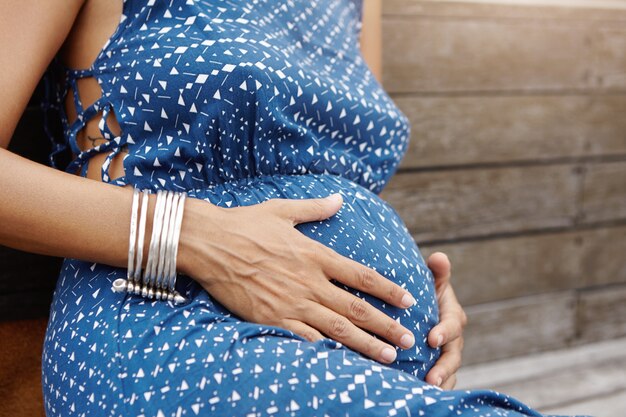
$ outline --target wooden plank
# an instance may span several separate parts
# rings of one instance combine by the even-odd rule
[[[477,389],[502,385],[514,384],[518,382],[541,379],[546,375],[562,373],[585,362],[589,368],[594,362],[613,361],[618,361],[626,359],[626,338],[621,338],[538,353],[473,365],[463,366],[458,373],[458,389]]]
[[[520,357],[461,368],[458,375],[459,380],[457,389],[477,389],[486,388],[498,390],[514,396],[546,413],[562,413],[563,405],[572,404],[567,409],[569,415],[588,413],[594,416],[621,416],[621,414],[598,414],[597,402],[593,408],[583,407],[587,400],[594,398],[611,398],[613,393],[626,391],[626,338]]]
[[[465,364],[479,363],[566,346],[575,335],[576,321],[575,307],[576,303],[576,295],[573,290],[495,302],[464,308],[469,318],[464,334],[465,344],[463,357]]]
[[[626,285],[615,285],[592,290],[581,291],[578,304],[579,339],[582,341],[595,341],[624,336],[626,335]]]
[[[591,222],[604,221],[618,219],[626,219],[626,162],[615,162],[596,164],[592,164],[586,167],[584,176],[582,196],[582,219],[586,222]]]
[[[624,28],[598,27],[590,22],[578,21],[524,19],[506,20],[470,18],[437,19],[404,15],[397,17],[389,16],[383,22],[383,41],[384,85],[389,92],[414,93],[489,92],[506,91],[529,92],[597,90],[625,90],[626,86],[623,63],[626,59]]]
[[[573,225],[576,209],[579,175],[574,165],[539,166],[475,169],[410,173],[399,173],[393,177],[381,194],[398,212],[418,241],[487,235],[494,233],[567,226]]]
[[[617,154],[626,155],[626,98],[626,94],[613,96],[568,95],[564,96],[550,96],[546,95],[530,96],[436,97],[400,96],[394,97],[395,102],[411,121],[412,129],[408,150],[400,165],[400,169],[463,164],[490,163],[504,163],[513,161],[554,159],[554,158]]]
[[[594,32],[585,26],[575,27],[560,22],[548,25],[533,20],[516,22],[465,20],[447,20],[388,18],[383,23],[383,39],[384,85],[389,92],[453,92],[514,90],[518,91],[580,89],[594,87],[590,78],[593,49],[588,40]]]
[[[557,233],[548,233],[445,244],[420,246],[425,258],[434,252],[441,251],[447,254],[450,259],[453,269],[454,288],[461,303],[466,306],[493,301],[575,288],[614,283],[626,283],[626,259],[623,255],[626,251],[626,226]]]
[[[626,86],[626,28],[625,30],[626,22],[619,27],[599,28],[594,35],[593,42],[594,46],[593,75],[598,78],[595,80],[596,84],[604,88],[611,89],[624,89]]]
[[[566,416],[564,415],[587,415],[595,417],[623,417],[626,409],[626,390],[614,391],[612,394],[588,398],[585,400],[565,405],[558,406],[553,408],[548,408],[537,410],[545,414]]]
[[[534,408],[549,408],[565,404],[571,404],[579,398],[592,398],[619,390],[626,390],[626,357],[617,360],[596,362],[591,365],[575,366],[565,371],[554,374],[548,374],[540,378],[503,385],[497,385],[492,388],[500,392],[504,392],[522,400]]]
[[[491,18],[508,19],[546,19],[587,20],[598,20],[611,22],[626,20],[625,4],[623,0],[566,0],[565,4],[562,0],[458,0],[454,1],[442,0],[384,0],[383,5],[383,12],[385,16],[410,16]]]
[[[626,239],[626,227],[617,227],[602,228],[580,234],[581,246],[579,262],[580,266],[579,273],[581,274],[580,287],[585,288],[585,287],[596,286],[619,283],[626,283]]]
[[[570,232],[541,235],[467,242],[421,247],[422,251],[426,257],[437,250],[447,254],[453,267],[453,279],[454,287],[460,302],[466,306],[522,296],[526,296],[578,287],[582,277],[580,273],[580,261],[583,250],[580,233]]]
[[[41,382],[41,357],[45,330],[47,323],[46,318],[36,320],[21,320],[13,322],[0,322],[0,329],[0,374],[0,398],[2,398],[2,406],[0,410],[0,416],[27,417],[44,416]]]

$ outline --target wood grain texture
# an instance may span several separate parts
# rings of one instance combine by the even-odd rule
[[[8,322],[0,322],[0,371],[0,398],[2,398],[2,405],[0,409],[0,417],[31,417],[44,416],[43,401],[41,382],[41,357],[45,330],[47,323],[47,319],[39,319],[35,320],[20,320]]]
[[[510,91],[525,92],[611,90],[625,91],[626,87],[623,64],[626,54],[621,48],[626,41],[621,26],[608,23],[600,28],[595,24],[577,20],[500,19],[464,18],[435,19],[429,16],[388,16],[383,23],[384,48],[383,53],[385,88],[392,93],[445,93],[472,92],[477,93]]]
[[[589,342],[611,338],[626,336],[626,285],[617,285],[609,287],[581,291],[579,299],[578,312],[578,337],[580,341],[585,341]]]
[[[512,237],[436,245],[421,246],[425,258],[438,250],[447,254],[453,267],[452,276],[455,291],[461,303],[466,306],[488,302],[563,290],[619,283],[626,283],[626,263],[623,255],[626,251],[626,226],[554,233],[545,233]]]
[[[613,340],[539,353],[518,358],[462,367],[459,372],[457,389],[497,389],[539,408],[538,411],[552,415],[588,415],[596,417],[623,417],[623,412],[626,408],[626,365],[626,338]]]
[[[536,21],[503,22],[497,21],[469,20],[397,19],[389,18],[384,21],[383,28],[385,48],[383,52],[384,72],[384,86],[391,92],[456,92],[518,90],[525,91],[542,90],[584,89],[594,86],[588,61],[592,56],[591,37],[593,32],[583,27],[572,28],[569,24],[557,23],[548,26]]]
[[[596,81],[597,85],[607,89],[623,89],[626,85],[626,21],[620,27],[603,27],[598,29],[594,36],[593,44],[598,46],[594,50],[593,72],[597,78]]]
[[[588,222],[612,220],[615,219],[626,219],[626,162],[608,162],[600,164],[591,164],[585,168],[582,195],[582,214],[584,221]]]
[[[626,8],[622,0],[576,0],[568,1],[566,5],[558,4],[558,0],[535,1],[535,5],[526,0],[520,0],[516,3],[509,1],[487,0],[472,1],[466,0],[459,1],[449,0],[385,0],[383,10],[385,16],[457,17],[513,19],[573,20],[615,22],[626,21]]]
[[[451,97],[395,96],[395,102],[411,121],[411,138],[407,152],[400,165],[400,169],[487,163],[504,164],[517,161],[543,161],[560,158],[572,158],[605,155],[626,155],[626,99],[625,95],[593,95],[473,96]]]
[[[418,241],[459,238],[465,236],[482,236],[496,233],[553,227],[571,226],[575,218],[580,178],[575,165],[558,165],[455,170],[411,173],[400,173],[394,176],[381,194],[398,212]]]
[[[465,332],[464,364],[486,362],[518,355],[558,348],[567,345],[575,337],[576,323],[576,291],[566,291],[529,297],[521,297],[510,300],[471,306],[465,309],[469,319]]]
[[[579,237],[582,240],[580,258],[580,267],[579,272],[581,276],[581,281],[580,288],[592,287],[596,287],[609,284],[626,283],[626,227],[622,226],[617,227],[603,228],[597,229],[593,231],[581,233]]]

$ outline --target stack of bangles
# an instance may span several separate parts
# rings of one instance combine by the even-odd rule
[[[148,190],[142,191],[141,214],[137,222],[140,190],[134,187],[131,214],[127,278],[116,279],[113,283],[113,290],[117,292],[127,292],[141,295],[148,298],[172,301],[177,304],[187,300],[175,290],[176,276],[176,262],[185,201],[187,194],[183,192],[177,192],[166,190],[158,190],[157,194],[146,266],[142,277],[143,248],[145,235],[149,196]]]

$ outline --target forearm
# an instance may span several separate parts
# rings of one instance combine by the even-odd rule
[[[24,158],[0,147],[0,190],[2,202],[0,206],[0,244],[29,252],[98,262],[120,267],[127,266],[129,229],[133,191],[127,187],[120,187],[62,172]],[[154,196],[150,198],[149,212],[150,220],[154,204]],[[151,221],[146,226],[151,231]]]

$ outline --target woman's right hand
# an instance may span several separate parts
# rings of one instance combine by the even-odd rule
[[[330,248],[308,237],[295,228],[295,224],[324,220],[337,212],[342,204],[341,195],[336,193],[335,197],[303,199],[271,199],[255,205],[230,208],[222,208],[198,199],[187,198],[179,246],[178,270],[196,280],[218,301],[232,312],[247,321],[285,328],[311,341],[320,340],[325,335],[371,358],[384,363],[392,363],[397,356],[394,347],[367,333],[365,329],[402,348],[410,348],[415,342],[412,332],[370,304],[330,282],[333,279],[355,289],[368,293],[400,308],[414,306],[415,300],[407,291],[370,268],[339,254]]]

